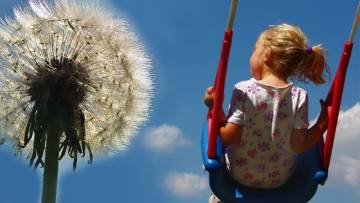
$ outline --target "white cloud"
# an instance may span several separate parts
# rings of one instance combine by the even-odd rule
[[[185,137],[183,133],[178,127],[171,125],[170,125],[165,124],[158,127],[149,129],[145,134],[145,145],[150,149],[157,152],[171,152],[175,149],[173,148],[184,146],[188,146],[194,144],[190,140]]]
[[[332,158],[330,165],[329,182],[332,184],[343,184],[355,186],[360,186],[360,152],[359,148],[360,144],[360,103],[358,103],[345,111],[340,112],[336,135],[334,143]]]
[[[360,160],[349,157],[340,156],[338,160],[339,160],[339,165],[342,165],[343,167],[342,172],[344,173],[343,176],[344,180],[351,185],[356,186],[356,185],[360,185]]]
[[[170,173],[165,179],[164,184],[165,182],[165,187],[169,190],[175,195],[182,197],[192,197],[198,195],[200,195],[207,190],[208,186],[208,181],[207,177],[203,176],[196,175],[191,173]]]

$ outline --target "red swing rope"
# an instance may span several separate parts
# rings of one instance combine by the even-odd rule
[[[333,146],[336,130],[338,118],[341,102],[343,90],[344,85],[346,76],[347,69],[351,55],[353,45],[353,41],[359,24],[360,18],[360,2],[358,5],[356,14],[349,39],[345,42],[343,50],[337,71],[331,87],[326,99],[325,104],[327,108],[329,119],[326,138],[324,146],[322,161],[322,165],[325,170],[328,170],[330,162]]]
[[[217,137],[220,125],[219,116],[222,107],[224,96],[224,90],[228,60],[230,53],[233,32],[232,30],[235,17],[236,14],[237,0],[232,0],[229,13],[226,30],[225,31],[220,58],[219,62],[213,90],[214,96],[213,106],[208,112],[208,117],[207,115],[208,123],[208,134],[209,138],[208,145],[208,157],[214,159],[220,158],[216,155],[217,143]]]

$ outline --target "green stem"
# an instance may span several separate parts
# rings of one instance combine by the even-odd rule
[[[42,203],[56,203],[57,182],[58,174],[58,168],[59,146],[60,138],[62,131],[59,122],[54,121],[49,123],[50,125],[48,126],[46,136],[45,163],[44,169],[43,184],[42,199]]]

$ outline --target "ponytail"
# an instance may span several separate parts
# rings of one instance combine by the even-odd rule
[[[299,78],[301,81],[305,81],[305,82],[309,80],[316,84],[322,84],[326,82],[326,80],[324,77],[324,70],[326,73],[329,80],[330,74],[329,68],[326,62],[325,56],[325,52],[324,48],[320,45],[317,45],[312,47],[308,47],[305,51],[303,59],[302,58],[303,62],[300,62],[300,63],[302,67],[300,67]]]

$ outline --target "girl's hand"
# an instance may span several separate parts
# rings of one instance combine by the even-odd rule
[[[319,116],[317,120],[317,124],[318,124],[320,129],[324,132],[327,130],[328,124],[328,114],[327,107],[324,101],[322,100],[320,100],[321,107],[321,111]]]
[[[208,108],[212,108],[213,104],[213,87],[211,86],[207,88],[204,95],[204,102]]]

